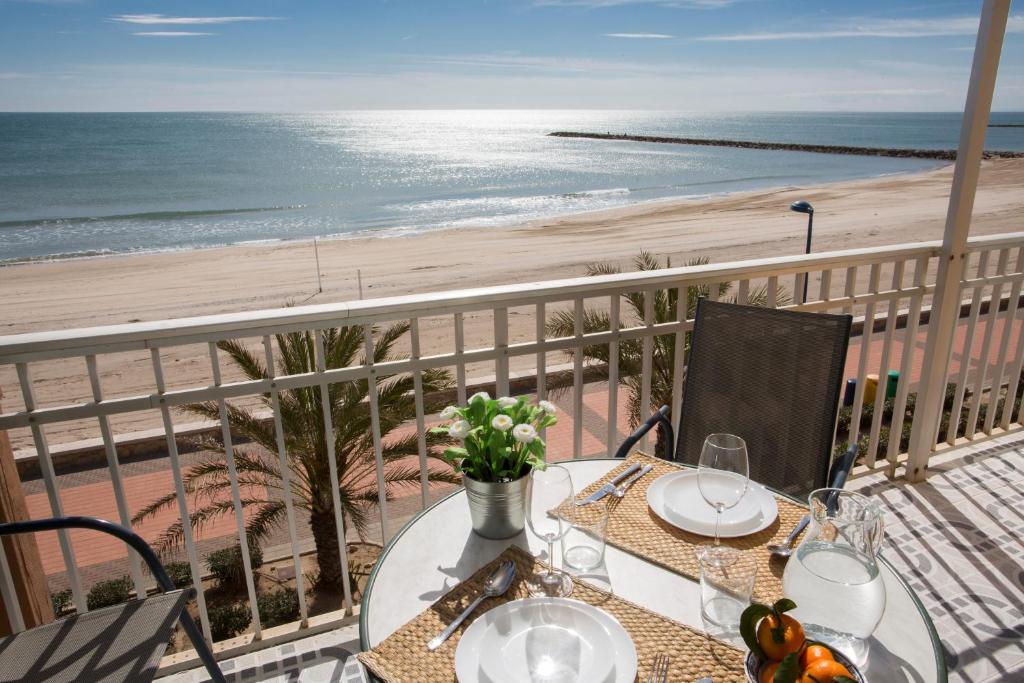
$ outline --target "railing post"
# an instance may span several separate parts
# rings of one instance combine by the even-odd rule
[[[45,575],[35,538],[31,534],[3,539],[0,552],[4,552],[19,605],[3,604],[0,610],[0,635],[10,635],[13,631],[12,625],[29,628],[52,622],[54,617]],[[0,430],[0,522],[27,521],[29,517],[9,438],[6,431]],[[18,619],[12,610],[20,610],[21,624],[17,623]]]
[[[1010,0],[984,0],[977,37],[945,227],[929,324],[905,476],[910,481],[923,481],[942,413],[945,393],[946,363],[955,335],[960,305],[960,285],[967,258],[967,244],[985,137],[1009,8]]]

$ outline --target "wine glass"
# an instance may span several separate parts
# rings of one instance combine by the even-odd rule
[[[698,465],[698,486],[701,494],[707,503],[716,509],[715,538],[715,547],[720,545],[719,529],[722,513],[738,504],[748,488],[749,476],[749,468],[746,442],[740,437],[732,434],[716,433],[708,436],[704,443]]]
[[[527,583],[531,596],[566,597],[572,593],[572,580],[565,573],[554,569],[553,543],[563,537],[572,526],[574,491],[569,471],[565,467],[549,465],[543,470],[533,469],[529,475],[527,521],[532,532],[547,543],[549,569],[532,576]],[[551,514],[557,509],[557,514]]]

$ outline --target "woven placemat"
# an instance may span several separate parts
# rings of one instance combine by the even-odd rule
[[[470,618],[437,650],[429,652],[425,645],[461,612],[469,602],[482,592],[485,579],[502,559],[510,559],[517,564],[516,579],[506,595],[485,600],[475,613],[476,617],[504,602],[527,597],[526,578],[547,565],[512,545],[493,561],[457,586],[434,604],[369,651],[358,654],[358,659],[374,674],[387,683],[451,683],[455,682],[454,659],[459,639],[475,618]],[[711,675],[716,683],[742,683],[746,681],[743,667],[744,653],[732,646],[709,637],[702,632],[664,617],[573,577],[574,586],[571,598],[596,606],[614,616],[630,635],[638,654],[638,681],[645,681],[656,655],[663,652],[671,658],[668,681],[691,681]]]
[[[684,531],[667,523],[651,510],[647,502],[647,488],[660,476],[681,470],[683,466],[635,451],[601,479],[580,491],[576,499],[585,498],[633,464],[653,465],[652,472],[636,481],[624,497],[610,501],[608,526],[606,533],[607,543],[667,569],[695,580],[699,580],[699,564],[696,551],[714,542],[713,538]],[[785,498],[776,497],[779,514],[777,519],[763,531],[739,538],[721,539],[722,545],[742,550],[742,561],[755,563],[757,567],[754,595],[755,601],[769,603],[783,597],[782,578],[785,562],[772,557],[766,546],[772,543],[781,543],[805,513],[806,509]],[[575,509],[576,514],[585,517],[587,509],[586,505]]]

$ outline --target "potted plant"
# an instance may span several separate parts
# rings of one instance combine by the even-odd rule
[[[484,391],[471,396],[465,407],[448,406],[440,416],[450,424],[432,429],[435,434],[446,435],[462,444],[445,448],[443,457],[462,478],[467,493],[474,532],[486,538],[503,540],[519,533],[524,529],[528,476],[532,468],[545,468],[545,444],[537,432],[556,423],[555,406],[546,400],[533,405],[524,398],[505,397],[493,399]]]

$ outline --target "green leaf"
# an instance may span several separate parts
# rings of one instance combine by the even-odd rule
[[[772,611],[770,607],[766,605],[757,603],[753,603],[744,610],[741,616],[740,629],[740,633],[749,650],[761,659],[765,659],[766,656],[757,639],[756,631],[759,621],[763,618],[769,615]]]
[[[794,609],[796,605],[793,601],[786,598],[782,598],[774,603],[771,608],[772,614],[774,615],[776,624],[771,630],[773,642],[782,645],[785,641],[785,624],[782,618],[782,614],[786,611]]]
[[[801,674],[801,669],[798,658],[798,653],[789,653],[781,661],[773,677],[773,683],[795,683]]]
[[[787,598],[781,598],[773,604],[772,609],[777,615],[781,615],[783,613],[795,609],[797,605],[791,600]]]
[[[859,683],[855,679],[848,677],[844,675],[838,675],[833,677],[833,683]]]

